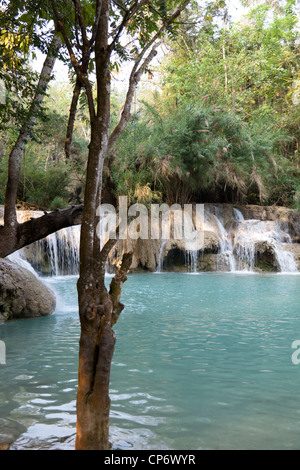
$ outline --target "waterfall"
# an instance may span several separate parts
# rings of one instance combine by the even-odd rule
[[[38,273],[46,275],[52,275],[56,276],[69,274],[74,275],[78,274],[79,270],[79,253],[80,231],[80,226],[72,226],[60,230],[20,250],[22,258],[28,261],[31,265]]]
[[[195,273],[198,272],[198,267],[199,251],[197,250],[186,250],[186,263],[185,263],[189,272]]]
[[[253,219],[245,220],[244,216],[237,208],[233,208],[234,222],[227,231],[222,222],[222,216],[220,213],[219,208],[215,207],[211,215],[214,217],[217,224],[217,232],[211,224],[210,229],[215,231],[219,239],[220,244],[218,256],[228,265],[231,272],[243,271],[255,272],[256,253],[258,244],[267,242],[273,250],[280,272],[285,273],[293,273],[298,272],[297,264],[292,253],[286,249],[288,244],[292,243],[291,237],[287,231],[282,229],[279,223],[272,221],[264,221]]]
[[[287,226],[271,220],[245,219],[241,211],[234,207],[231,212],[225,211],[222,206],[208,205],[205,209],[203,225],[203,230],[214,234],[218,241],[218,252],[207,252],[213,256],[217,256],[217,269],[233,272],[256,272],[260,263],[268,262],[271,269],[276,268],[282,273],[295,273],[299,272],[291,247],[292,239],[288,232]],[[58,231],[12,254],[8,258],[23,266],[38,275],[56,276],[63,275],[77,275],[79,271],[79,264],[80,226],[72,226]],[[193,273],[197,272],[200,253],[204,253],[197,244],[197,240],[190,238],[185,232],[185,240],[177,242],[179,249],[185,252],[185,262],[186,270]],[[159,249],[156,272],[162,272],[167,251],[167,239],[162,239]],[[109,223],[109,218],[102,217],[99,224],[99,235],[102,247],[108,237]],[[31,217],[38,217],[44,213],[27,211],[18,213],[19,222],[23,222]],[[194,222],[190,217],[190,229],[192,233],[195,231]]]
[[[235,220],[238,222],[243,222],[245,220],[243,215],[240,210],[236,209],[238,208],[233,208],[233,212],[235,217]]]
[[[297,264],[296,263],[294,257],[292,253],[285,250],[281,247],[275,244],[274,245],[275,253],[277,261],[280,267],[281,272],[284,273],[294,273],[298,272]]]
[[[298,270],[292,253],[286,250],[286,245],[292,243],[290,235],[281,229],[280,225],[278,223],[270,221],[264,221],[253,219],[245,220],[240,222],[237,227],[234,241],[237,255],[239,259],[246,262],[252,272],[255,264],[256,246],[259,243],[266,242],[273,248],[278,266],[281,272],[297,272]]]
[[[157,269],[156,271],[157,273],[161,273],[163,270],[163,269],[164,251],[167,240],[162,240],[159,252],[158,261]]]
[[[27,260],[22,257],[22,250],[19,250],[7,256],[7,259],[20,266],[26,269],[36,276],[37,278],[37,273],[32,266]]]
[[[220,250],[219,257],[222,259],[229,265],[230,271],[236,271],[236,263],[233,251],[233,246],[231,238],[231,234],[227,232],[223,225],[219,219],[216,215],[213,216],[215,217],[218,227],[219,231],[218,235],[220,242]]]

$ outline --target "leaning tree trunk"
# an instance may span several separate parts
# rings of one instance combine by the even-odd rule
[[[36,93],[31,104],[27,118],[20,131],[16,142],[9,156],[8,169],[8,177],[5,196],[4,219],[4,227],[1,228],[0,235],[0,255],[5,256],[15,251],[19,242],[19,225],[17,220],[16,207],[15,207],[20,176],[21,161],[24,149],[30,137],[30,133],[36,122],[37,116],[42,104],[49,82],[51,78],[56,58],[61,45],[61,39],[55,32],[52,41],[49,47],[49,50],[41,71]],[[29,236],[27,244],[32,243]]]

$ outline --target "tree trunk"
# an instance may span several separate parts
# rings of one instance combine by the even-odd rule
[[[112,328],[124,307],[120,302],[121,286],[126,280],[126,273],[131,263],[131,254],[126,254],[108,292],[105,285],[105,265],[109,250],[113,246],[110,239],[100,252],[101,243],[97,235],[97,206],[101,200],[103,163],[108,151],[130,119],[130,111],[135,87],[156,53],[157,41],[165,31],[176,19],[190,0],[186,0],[167,18],[163,17],[162,25],[142,49],[134,65],[130,78],[129,87],[121,119],[110,138],[110,65],[111,54],[117,51],[119,38],[133,17],[148,1],[133,2],[114,31],[109,31],[110,7],[110,0],[95,0],[95,19],[92,31],[92,37],[88,39],[81,1],[74,0],[75,14],[80,27],[82,44],[77,39],[77,54],[74,53],[74,44],[68,33],[64,17],[56,1],[51,0],[55,21],[62,34],[70,57],[70,61],[80,83],[85,89],[89,107],[91,134],[87,167],[80,245],[80,271],[77,285],[81,331],[79,347],[79,363],[77,401],[76,450],[109,450],[109,424],[110,402],[109,393],[110,371],[115,344],[115,338]],[[97,97],[95,101],[85,65],[91,57],[91,53],[95,54]],[[79,92],[79,83],[74,92],[66,151],[68,152]],[[112,42],[108,43],[112,33]],[[82,57],[78,62],[77,56]]]
[[[18,187],[20,176],[21,162],[25,147],[30,137],[30,133],[36,121],[38,111],[39,111],[52,74],[57,54],[61,45],[61,40],[55,33],[51,42],[48,53],[43,65],[38,84],[36,93],[30,107],[27,120],[24,123],[21,129],[17,140],[9,156],[8,171],[8,177],[5,196],[4,219],[4,227],[1,228],[0,235],[0,255],[5,256],[15,251],[19,242],[18,238],[19,226],[15,207]]]
[[[108,140],[110,129],[110,54],[107,43],[108,34],[109,0],[103,0],[95,46],[95,53],[97,84],[97,112],[95,116],[91,116],[91,138],[90,142],[82,223],[80,251],[80,276],[78,282],[79,314],[81,326],[81,334],[79,346],[79,359],[77,405],[77,430],[75,446],[77,450],[109,450],[109,424],[110,402],[109,394],[110,370],[115,344],[115,339],[112,327],[113,301],[105,286],[105,265],[107,257],[106,249],[100,253],[100,242],[96,232],[97,220],[96,215],[98,203],[101,199],[102,179],[102,171],[104,159],[107,153]]]
[[[127,278],[126,274],[130,267],[132,259],[132,253],[125,254],[121,265],[117,273],[112,280],[109,293],[104,285],[105,267],[108,252],[114,243],[110,239],[101,251],[102,265],[99,264],[96,274],[91,272],[88,277],[80,277],[78,283],[80,319],[81,325],[77,402],[77,430],[75,446],[77,450],[106,450],[110,449],[109,436],[109,426],[110,404],[109,389],[111,364],[115,347],[115,336],[112,328],[124,307],[120,300],[120,296],[123,284]]]
[[[29,112],[28,118],[21,128],[18,138],[9,156],[8,173],[8,178],[5,199],[5,203],[4,224],[12,231],[16,230],[17,222],[16,211],[15,207],[17,192],[20,176],[21,161],[25,147],[30,137],[30,132],[36,121],[38,111],[39,111],[47,89],[53,70],[58,51],[61,46],[61,39],[55,34],[53,37],[52,43],[50,44],[48,53],[43,65],[38,84],[36,93],[32,102]]]
[[[76,450],[109,450],[109,423],[110,403],[109,392],[110,370],[115,344],[115,338],[111,326],[112,305],[103,282],[99,287],[93,275],[86,280],[81,276],[78,282],[79,305],[81,328],[78,379],[77,406],[77,425]]]

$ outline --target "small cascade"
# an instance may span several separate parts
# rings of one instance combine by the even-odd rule
[[[43,239],[33,243],[33,244],[20,250],[22,258],[27,260],[36,271],[44,275],[50,275],[54,276],[65,275],[76,275],[79,271],[79,253],[80,231],[80,226],[74,226],[62,229],[50,235]]]
[[[296,263],[293,254],[289,252],[276,244],[274,244],[274,248],[277,261],[279,266],[282,273],[294,273],[298,272],[297,264]]]
[[[297,264],[292,253],[286,249],[288,244],[292,243],[291,238],[287,231],[282,229],[279,223],[271,221],[264,221],[253,219],[246,220],[240,210],[233,208],[234,221],[231,225],[229,230],[226,230],[222,221],[222,216],[216,207],[212,214],[217,224],[217,232],[211,223],[210,230],[214,231],[218,237],[220,243],[218,257],[221,260],[226,262],[231,272],[243,271],[244,272],[254,272],[255,268],[257,249],[260,245],[265,243],[272,249],[275,256],[279,271],[283,273],[293,273],[298,272]]]
[[[219,231],[220,248],[219,257],[225,261],[228,265],[230,271],[236,271],[236,263],[235,258],[233,252],[233,246],[231,236],[231,234],[227,232],[220,220],[215,216]]]
[[[198,267],[199,251],[197,250],[187,250],[186,253],[185,259],[185,263],[187,267],[188,272],[195,273],[199,272],[198,271]]]
[[[226,230],[224,226],[223,217],[221,212],[218,207],[211,207],[208,213],[206,218],[207,224],[207,229],[215,233],[219,240],[219,244],[218,263],[223,263],[227,266],[229,271],[236,271],[236,262],[234,254],[234,249],[231,232]]]
[[[273,249],[280,272],[297,272],[298,270],[293,254],[285,249],[287,245],[292,243],[291,237],[287,232],[283,231],[278,223],[270,221],[264,221],[253,219],[248,220],[241,220],[236,229],[234,241],[235,250],[239,261],[243,262],[249,267],[250,271],[254,270],[256,258],[256,251],[258,244],[267,243],[271,249]]]
[[[167,240],[162,240],[159,252],[158,263],[156,272],[159,273],[160,273],[164,270],[163,269],[164,251]]]
[[[36,276],[37,277],[39,276],[32,266],[27,260],[22,257],[22,250],[19,250],[15,252],[6,257],[8,258],[7,259],[20,266],[26,269]]]
[[[233,208],[233,213],[236,221],[239,222],[244,222],[244,220],[245,220],[243,215],[240,210],[236,209],[238,208]]]

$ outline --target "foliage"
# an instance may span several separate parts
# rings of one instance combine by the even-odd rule
[[[28,203],[29,204],[36,204],[39,209],[51,209],[57,202],[58,197],[63,200],[65,205],[69,195],[68,186],[70,181],[68,168],[63,164],[55,165],[55,168],[48,168],[46,172],[43,167],[38,166],[34,167],[30,167],[26,173],[26,177],[25,180],[21,181],[19,185],[19,199]]]
[[[203,107],[188,104],[182,105],[166,114],[159,113],[157,109],[147,105],[148,116],[134,121],[114,150],[115,164],[111,166],[117,193],[124,191],[133,200],[138,187],[148,185],[155,195],[159,194],[170,204],[177,202],[183,204],[192,200],[244,202],[260,203],[268,201],[271,195],[270,186],[279,171],[274,155],[274,150],[280,143],[289,139],[283,132],[263,129],[260,122],[251,125],[243,122],[234,114],[221,111],[217,108]]]
[[[56,195],[50,204],[49,208],[50,210],[63,209],[66,205],[65,200],[61,197]]]
[[[67,114],[72,88],[66,84],[52,84],[49,91],[49,95],[45,98],[45,108],[48,113],[39,117],[34,131],[23,155],[20,181],[18,193],[18,201],[38,206],[43,209],[51,209],[53,205],[57,204],[66,206],[74,188],[83,186],[88,142],[87,125],[84,119],[79,115],[75,129],[70,160],[66,162],[64,150],[64,146],[68,115]],[[1,170],[0,175],[0,194],[4,200],[4,190],[7,179],[7,166],[8,156],[18,132],[18,126],[14,121],[10,121],[10,128],[6,131],[0,131],[1,142],[0,153]]]
[[[148,116],[133,121],[129,130],[114,149],[115,161],[112,169],[116,192],[125,191],[134,199],[135,187],[146,184],[171,202],[186,202],[191,199],[233,202],[239,201],[255,203],[293,205],[297,199],[299,175],[300,110],[294,99],[300,72],[300,59],[298,18],[293,7],[293,1],[287,1],[278,8],[273,8],[271,4],[264,4],[254,8],[236,24],[227,24],[225,2],[215,2],[213,16],[204,9],[197,16],[204,16],[201,22],[196,23],[197,11],[191,10],[187,14],[178,40],[170,46],[171,51],[165,60],[161,69],[161,92],[153,97],[152,108],[147,104]],[[219,16],[218,24],[212,20]]]
[[[192,4],[184,14],[181,22],[167,30],[170,38],[176,26],[177,40],[168,45],[170,50],[160,70],[160,92],[148,100],[134,116],[114,147],[105,165],[104,178],[106,193],[127,194],[130,202],[136,201],[148,204],[154,201],[185,202],[192,200],[239,201],[255,203],[292,205],[299,202],[299,176],[300,108],[293,100],[300,79],[300,60],[298,19],[293,6],[290,0],[273,9],[273,3],[263,3],[251,9],[246,17],[233,24],[226,20],[226,1],[206,2],[201,6]],[[70,161],[65,161],[64,144],[72,85],[51,85],[44,108],[24,157],[19,197],[49,208],[56,197],[68,202],[68,196],[76,187],[84,185],[88,142],[90,138],[88,105],[86,95],[81,93],[75,124]],[[44,25],[49,15],[46,3],[37,23],[29,28],[30,19],[24,12],[18,16],[11,13],[2,30],[2,76],[15,77],[14,93],[8,92],[6,111],[2,107],[0,156],[3,170],[0,176],[1,187],[5,185],[7,156],[16,136],[32,94],[36,77],[28,65],[30,46],[49,41]],[[127,26],[127,32],[133,35],[131,47],[125,47],[118,38],[111,72],[117,75],[123,62],[137,57],[142,47],[157,30],[165,3],[158,1],[151,5],[147,3]],[[117,90],[113,90],[111,101],[111,129],[117,125],[124,96]],[[73,18],[66,19],[69,1],[60,6],[74,44],[76,40]],[[93,18],[91,2],[85,2],[83,8],[87,29],[91,28]],[[118,5],[112,3],[111,30],[116,32],[120,11]],[[46,197],[38,183],[39,177],[47,187],[50,181],[57,188]],[[40,39],[36,33],[37,25],[44,31]],[[60,182],[66,170],[69,176],[64,184]],[[32,10],[37,2],[33,0],[28,3]],[[66,53],[62,52],[60,57],[67,58]],[[44,181],[49,170],[49,181]],[[21,2],[15,2],[22,9]],[[53,168],[57,173],[57,183]],[[6,40],[15,37],[13,42]]]

